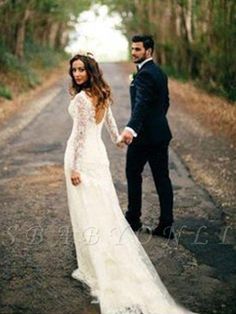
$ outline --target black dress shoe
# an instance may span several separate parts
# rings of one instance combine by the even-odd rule
[[[138,223],[134,225],[130,225],[132,229],[134,232],[139,231],[142,229],[142,223],[140,223],[142,222]]]
[[[175,236],[171,225],[167,226],[158,225],[155,229],[152,230],[152,235],[159,236],[169,239],[174,239]]]
[[[136,220],[129,218],[126,214],[125,217],[130,226],[134,232],[139,231],[142,227],[142,223],[141,221],[136,219]]]

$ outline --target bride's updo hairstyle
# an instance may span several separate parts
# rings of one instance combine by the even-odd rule
[[[91,53],[85,54],[77,54],[71,58],[69,62],[70,66],[69,70],[69,74],[72,80],[71,85],[69,91],[72,96],[74,96],[82,90],[84,90],[88,96],[92,98],[94,102],[96,117],[96,122],[99,123],[102,119],[104,115],[106,109],[112,102],[111,94],[111,90],[109,86],[104,79],[102,71]],[[88,80],[81,85],[77,84],[73,76],[72,69],[73,62],[77,60],[81,60],[84,64],[84,66],[88,76]]]

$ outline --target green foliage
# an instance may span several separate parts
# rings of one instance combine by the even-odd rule
[[[59,63],[65,59],[68,59],[68,56],[64,50],[60,49],[56,50],[51,47],[45,46],[40,46],[39,44],[28,41],[25,45],[25,58],[30,64],[35,66],[35,65],[39,68],[51,68],[56,67]]]
[[[187,82],[189,79],[189,77],[187,73],[182,71],[183,72],[178,71],[173,67],[167,65],[163,65],[162,67],[163,69],[167,74],[167,75],[172,77],[178,80],[183,82]]]
[[[63,0],[22,0],[20,1],[5,1],[0,6],[0,31],[1,43],[5,45],[10,52],[20,58],[24,58],[25,46],[27,42],[31,41],[40,46],[63,50],[67,43],[67,32],[72,26],[70,22],[73,16],[75,20],[83,10],[88,9],[93,1],[91,0],[69,0],[71,1]]]
[[[236,101],[236,63],[235,59],[236,51],[236,46],[235,42],[236,34],[236,0],[160,0],[137,0],[133,1],[125,0],[101,0],[100,3],[108,5],[111,12],[119,12],[123,20],[123,24],[125,28],[124,33],[129,39],[135,33],[149,33],[153,35],[157,44],[156,55],[157,60],[166,68],[168,72],[175,77],[187,78],[194,79],[207,89],[224,96],[233,101]]]
[[[9,88],[5,86],[0,84],[0,97],[4,97],[3,98],[11,100],[12,98],[12,96],[11,92]]]
[[[55,67],[63,60],[68,57],[64,51],[64,48],[67,44],[67,33],[72,27],[70,22],[73,16],[75,21],[79,14],[84,10],[89,8],[92,0],[69,0],[16,0],[12,1],[4,1],[0,6],[0,65],[1,71],[4,75],[9,74],[9,77],[20,78],[19,85],[26,89],[40,84],[40,70],[46,70]],[[10,90],[1,85],[1,96],[11,98]]]
[[[9,72],[16,75],[16,77],[21,77],[21,80],[24,81],[27,86],[32,87],[33,87],[40,83],[40,80],[36,73],[35,73],[29,65],[29,62],[26,60],[20,60],[8,50],[7,50],[5,46],[1,45],[0,46],[0,62],[1,68],[5,73]]]

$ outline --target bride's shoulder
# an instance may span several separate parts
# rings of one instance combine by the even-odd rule
[[[87,98],[86,99],[86,94],[83,90],[78,93],[72,96],[71,101],[71,102],[76,104],[85,103],[85,102]]]
[[[81,90],[81,91],[71,96],[71,100],[73,100],[86,96],[85,92],[83,91],[85,90]]]

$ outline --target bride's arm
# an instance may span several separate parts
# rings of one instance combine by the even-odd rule
[[[110,107],[111,106],[109,106],[106,113],[105,120],[105,126],[109,133],[112,141],[114,143],[118,143],[120,141],[120,137],[117,126],[116,122],[113,116],[112,111]]]
[[[72,171],[78,171],[78,166],[79,160],[82,156],[85,141],[87,126],[89,120],[89,116],[88,107],[85,98],[80,94],[78,94],[74,97],[76,97],[74,105],[75,107],[75,114],[73,118],[73,131],[72,129],[73,137],[73,147],[71,155],[71,165]]]

